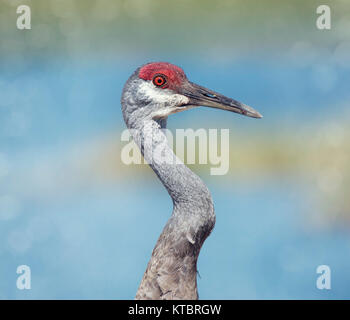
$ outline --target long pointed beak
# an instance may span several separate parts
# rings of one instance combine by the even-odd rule
[[[241,114],[247,116],[255,118],[262,118],[262,116],[259,112],[248,106],[235,100],[201,86],[191,82],[187,82],[182,88],[181,93],[190,99],[189,105],[204,106],[221,109]]]

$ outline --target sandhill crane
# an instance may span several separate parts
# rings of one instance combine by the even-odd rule
[[[172,64],[164,62],[157,62],[143,65],[134,72],[127,81],[123,89],[121,101],[123,115],[125,122],[142,154],[167,190],[173,201],[173,211],[156,244],[136,295],[136,299],[198,299],[197,282],[197,261],[201,247],[213,229],[215,222],[215,216],[212,198],[208,189],[201,179],[174,155],[172,149],[168,146],[166,136],[161,129],[166,127],[167,117],[171,114],[187,110],[194,107],[204,106],[227,110],[255,118],[261,118],[261,114],[246,105],[189,81],[182,69]],[[153,151],[162,150],[161,155]]]

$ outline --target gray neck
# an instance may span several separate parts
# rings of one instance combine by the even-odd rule
[[[173,152],[169,145],[165,133],[161,130],[166,128],[166,119],[156,120],[145,120],[136,124],[131,132],[135,141],[139,147],[143,156],[151,167],[167,190],[175,205],[181,205],[181,203],[191,203],[199,205],[205,202],[211,202],[211,196],[209,191],[203,181],[184,164]]]

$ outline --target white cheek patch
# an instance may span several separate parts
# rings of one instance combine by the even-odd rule
[[[176,112],[176,106],[175,108],[169,107],[165,107],[167,108],[162,108],[158,111],[152,113],[152,118],[163,118],[168,116]]]
[[[197,106],[189,105],[185,105],[187,106],[175,107],[165,107],[160,109],[159,111],[152,113],[152,118],[161,118],[166,117],[172,114],[180,112],[191,109],[191,108],[195,108]]]
[[[167,89],[162,89],[154,87],[153,83],[149,81],[143,81],[139,88],[139,93],[145,96],[146,98],[151,100],[155,104],[159,104],[159,110],[153,114],[153,117],[165,117],[173,113],[181,111],[186,109],[185,107],[181,108],[179,107],[189,103],[189,99],[183,95],[174,93]]]

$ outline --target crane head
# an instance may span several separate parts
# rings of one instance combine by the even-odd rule
[[[124,117],[132,112],[137,111],[137,117],[141,117],[146,118],[150,117],[154,119],[159,118],[166,118],[168,115],[186,110],[199,106],[203,106],[226,110],[255,118],[262,118],[261,114],[252,108],[235,100],[189,81],[181,68],[172,64],[165,62],[147,63],[137,69],[127,82],[124,88],[122,98],[122,102]]]

